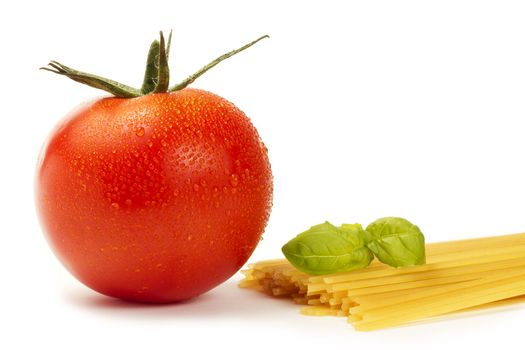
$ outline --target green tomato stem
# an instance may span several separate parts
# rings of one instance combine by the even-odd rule
[[[231,51],[227,53],[220,56],[211,62],[204,66],[195,73],[191,75],[180,83],[170,88],[169,91],[177,91],[183,89],[193,82],[199,77],[212,68],[224,60],[252,46],[261,40],[265,38],[269,38],[268,34],[261,37],[237,49]]]
[[[169,69],[167,56],[167,52],[164,38],[162,30],[160,33],[159,51],[158,58],[158,70],[157,83],[152,93],[162,93],[167,91],[169,86]]]
[[[137,97],[141,95],[141,91],[137,89],[128,86],[112,80],[88,73],[75,70],[60,63],[52,60],[48,65],[52,68],[44,67],[40,68],[40,69],[52,72],[56,74],[63,75],[73,80],[86,85],[106,91],[117,97],[128,98]]]
[[[113,80],[73,69],[56,61],[50,61],[47,67],[42,67],[41,69],[65,76],[73,80],[92,87],[106,91],[117,97],[124,98],[130,98],[137,97],[152,93],[162,93],[182,90],[206,72],[224,60],[252,46],[256,43],[265,38],[269,38],[269,35],[265,35],[237,49],[231,51],[218,57],[184,80],[170,88],[169,85],[169,77],[170,71],[168,63],[169,53],[171,45],[172,32],[171,30],[166,44],[162,30],[160,33],[160,40],[156,40],[152,42],[148,53],[143,83],[140,89],[136,89]]]
[[[153,92],[156,86],[156,81],[158,77],[158,60],[160,45],[158,40],[154,40],[151,45],[148,54],[145,73],[143,83],[141,89],[141,94],[147,94]]]
[[[170,31],[167,42],[166,53],[166,57],[168,61],[169,59],[170,50],[171,46],[172,34],[173,30],[170,30]]]

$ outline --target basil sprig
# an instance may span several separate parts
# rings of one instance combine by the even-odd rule
[[[393,217],[377,219],[364,230],[360,224],[344,224],[337,227],[328,222],[313,226],[309,230],[302,232],[282,247],[282,252],[290,263],[303,272],[315,275],[349,271],[366,267],[370,264],[374,255],[383,263],[396,267],[420,265],[425,263],[425,252],[424,237],[419,228],[405,219]]]

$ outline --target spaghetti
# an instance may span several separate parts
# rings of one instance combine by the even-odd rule
[[[369,267],[349,272],[328,275],[312,276],[299,271],[284,259],[262,261],[249,265],[249,269],[242,271],[246,277],[240,282],[240,287],[256,289],[273,296],[290,298],[296,303],[306,305],[300,310],[304,315],[325,316],[345,316],[356,329],[366,331],[395,326],[430,317],[461,311],[521,302],[525,300],[525,234],[510,235],[426,244],[427,264],[413,267],[393,268],[374,261]]]

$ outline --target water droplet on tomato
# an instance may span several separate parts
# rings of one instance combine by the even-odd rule
[[[112,204],[111,202],[111,207],[114,209],[119,209],[119,204],[114,202]]]
[[[135,131],[137,132],[135,132],[138,137],[140,137],[144,136],[145,132],[145,129],[142,127],[139,128]]]
[[[236,174],[232,174],[230,178],[230,185],[231,183],[232,187],[234,187],[238,186],[238,184],[239,180],[237,175]]]

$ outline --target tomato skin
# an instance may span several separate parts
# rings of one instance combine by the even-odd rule
[[[41,153],[36,174],[36,203],[42,227],[53,250],[69,271],[88,287],[106,295],[133,301],[159,303],[173,302],[194,297],[209,290],[227,279],[242,267],[260,240],[270,213],[273,187],[271,170],[266,150],[256,130],[244,113],[223,98],[202,90],[187,88],[173,93],[153,94],[131,99],[104,98],[85,104],[65,118],[50,136]]]

